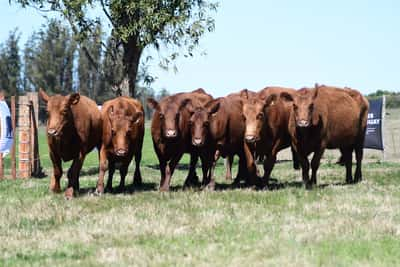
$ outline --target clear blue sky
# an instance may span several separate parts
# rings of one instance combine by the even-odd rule
[[[269,85],[278,85],[299,88],[303,86],[311,86],[316,82],[323,84],[342,86],[350,86],[366,93],[380,89],[400,91],[400,1],[345,0],[327,1],[308,0],[256,1],[221,0],[219,9],[215,16],[216,20],[216,31],[205,36],[199,48],[208,51],[206,56],[197,55],[193,58],[182,59],[177,62],[179,73],[161,71],[155,66],[151,68],[159,79],[152,86],[157,90],[164,87],[172,92],[185,91],[203,87],[217,97],[244,88],[257,90]],[[23,40],[35,29],[45,22],[35,9],[22,10],[8,5],[8,0],[3,0],[0,6],[0,43],[5,40],[9,31],[15,27],[19,27]]]

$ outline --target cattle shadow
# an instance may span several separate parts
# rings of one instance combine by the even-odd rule
[[[190,166],[190,164],[188,163],[178,163],[175,169],[180,170],[189,170]],[[159,164],[146,164],[145,166],[151,169],[159,170]],[[218,162],[217,161],[216,166],[224,166],[224,163],[222,162]],[[196,165],[196,169],[201,167],[201,165],[199,161]]]
[[[118,186],[114,186],[113,191],[104,193],[102,194],[110,195],[129,194],[133,194],[139,192],[153,191],[157,191],[158,189],[158,184],[153,182],[147,182],[149,183],[144,183],[141,185],[136,185],[130,184],[126,185],[124,189],[119,191]],[[79,191],[79,195],[80,197],[89,196],[99,196],[96,192],[96,187],[87,187],[85,188],[80,188]]]

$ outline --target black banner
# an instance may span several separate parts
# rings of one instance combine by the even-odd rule
[[[382,116],[383,102],[383,98],[378,99],[369,100],[369,107],[367,123],[366,135],[365,137],[364,148],[367,148],[380,150],[384,150],[382,131]]]

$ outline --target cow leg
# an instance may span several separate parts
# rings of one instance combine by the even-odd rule
[[[226,170],[226,177],[225,177],[227,181],[232,181],[232,165],[234,156],[233,155],[229,155],[224,159],[224,163]]]
[[[213,191],[215,188],[215,180],[213,179],[211,179],[211,167],[213,156],[214,155],[205,155],[201,157],[202,164],[203,180],[203,187]]]
[[[271,154],[266,157],[265,156],[264,163],[264,177],[263,177],[265,185],[268,186],[269,182],[269,179],[274,166],[276,161],[276,154]]]
[[[312,184],[310,183],[309,176],[309,172],[310,164],[308,159],[307,156],[301,155],[299,155],[299,160],[302,170],[302,178],[304,185],[306,189],[310,189],[312,188]]]
[[[355,147],[356,163],[356,167],[354,179],[354,182],[357,183],[361,181],[362,181],[362,172],[361,167],[362,169],[363,150],[363,145],[362,145]]]
[[[346,168],[346,182],[347,184],[351,184],[353,181],[353,179],[351,171],[353,162],[352,157],[353,148],[347,148],[345,149],[340,149],[341,154],[343,154],[340,157],[342,162]]]
[[[115,162],[113,161],[111,162],[109,162],[108,166],[109,168],[108,173],[108,177],[107,184],[105,190],[107,192],[112,192],[113,190],[112,185],[113,177],[115,170]]]
[[[96,192],[97,194],[101,194],[104,193],[104,179],[105,173],[108,169],[108,163],[107,159],[106,152],[103,146],[102,146],[99,153],[99,158],[100,162],[99,167],[99,175],[96,188]]]
[[[171,159],[165,168],[165,178],[164,182],[160,188],[160,191],[165,192],[169,191],[171,178],[175,169],[176,166],[182,156],[182,154],[179,155]]]
[[[82,153],[81,152],[79,158],[75,158],[69,171],[68,184],[67,188],[65,192],[65,197],[66,199],[70,199],[75,195],[79,193],[79,176],[85,157],[86,156]]]
[[[61,158],[60,157],[55,155],[52,153],[50,153],[50,157],[53,165],[53,174],[50,180],[50,184],[49,188],[52,192],[56,193],[60,193],[61,192],[60,181],[62,174],[63,171],[62,168]]]
[[[246,179],[246,184],[252,186],[257,184],[258,177],[257,176],[257,171],[254,156],[253,158],[253,154],[251,150],[247,144],[246,145],[245,143],[244,148],[246,159],[248,174],[247,181]]]
[[[215,177],[214,175],[216,164],[220,157],[220,150],[216,150],[213,157],[209,175],[210,176],[210,180],[215,182]]]
[[[299,170],[300,169],[300,165],[297,153],[293,147],[292,145],[291,147],[292,159],[293,163],[293,167],[295,170]]]
[[[316,185],[317,183],[317,171],[319,167],[321,158],[323,154],[324,150],[325,149],[321,149],[319,150],[314,152],[314,154],[311,162],[312,174],[311,179],[311,183],[312,185]]]
[[[125,178],[127,174],[128,170],[128,168],[129,164],[123,164],[120,168],[120,183],[118,188],[118,192],[123,192],[125,188]]]
[[[190,187],[199,185],[199,181],[197,176],[196,173],[196,165],[199,157],[197,153],[191,153],[190,160],[189,173],[184,183],[184,187]]]
[[[141,186],[142,184],[142,178],[140,170],[140,165],[142,154],[141,148],[135,156],[135,171],[134,175],[133,184],[135,186]]]

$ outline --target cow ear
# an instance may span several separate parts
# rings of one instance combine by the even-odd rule
[[[74,105],[78,103],[80,99],[80,94],[78,93],[74,93],[70,95],[68,100],[68,104],[70,105]]]
[[[183,100],[180,104],[179,109],[181,110],[182,108],[186,108],[190,113],[194,112],[194,107],[193,107],[191,99],[187,98]]]
[[[213,101],[208,103],[210,104],[206,106],[207,110],[208,113],[212,115],[216,113],[216,111],[217,113],[220,107],[220,102],[218,101]]]
[[[268,107],[274,105],[274,103],[275,103],[277,99],[277,95],[276,94],[273,94],[269,95],[267,99],[265,101],[265,106]]]
[[[49,97],[45,91],[41,88],[39,90],[39,97],[46,103],[48,102],[49,98]]]
[[[155,110],[159,110],[159,103],[155,100],[153,98],[149,98],[148,97],[147,102],[148,107],[149,107]]]
[[[317,98],[319,90],[319,87],[317,86],[316,85],[313,97],[313,100]]]
[[[112,120],[114,117],[114,107],[111,105],[108,109],[107,111],[109,119]]]
[[[134,124],[138,124],[142,119],[143,115],[143,112],[139,111],[141,112],[137,112],[136,115],[136,119],[134,120]]]
[[[248,90],[247,89],[243,89],[240,93],[241,98],[248,99]]]
[[[286,101],[291,102],[295,101],[294,100],[293,96],[289,93],[287,92],[281,92],[280,97],[281,98]]]

